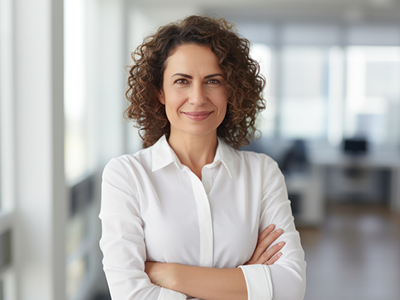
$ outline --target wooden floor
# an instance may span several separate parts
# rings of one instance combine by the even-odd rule
[[[307,267],[307,290],[305,300],[400,300],[400,214],[391,213],[387,207],[376,205],[348,204],[329,204],[327,210],[327,215],[322,229],[310,228],[298,228],[306,255]]]

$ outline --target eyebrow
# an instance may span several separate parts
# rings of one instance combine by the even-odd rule
[[[177,76],[181,76],[187,78],[192,79],[193,77],[189,75],[182,73],[176,73],[171,76],[172,77]],[[224,77],[223,75],[219,73],[214,73],[216,74],[212,74],[205,76],[205,80],[206,79],[218,76]]]

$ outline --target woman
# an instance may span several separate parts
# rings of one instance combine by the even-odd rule
[[[103,230],[100,245],[104,255],[103,264],[112,297],[117,300],[140,299],[185,299],[193,297],[200,299],[303,299],[305,288],[305,263],[298,233],[295,229],[283,177],[274,161],[265,155],[235,150],[254,136],[256,115],[264,106],[261,93],[265,82],[259,74],[259,65],[249,57],[249,42],[236,34],[228,22],[204,16],[191,16],[180,22],[162,27],[145,41],[132,55],[135,63],[130,71],[127,95],[130,105],[126,112],[129,118],[136,121],[142,130],[145,149],[133,155],[125,155],[110,161],[103,173],[101,218]]]

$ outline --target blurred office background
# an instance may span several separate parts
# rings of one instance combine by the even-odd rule
[[[102,256],[97,244],[100,236],[99,208],[101,171],[110,158],[139,150],[141,145],[137,130],[121,117],[126,104],[124,96],[126,76],[125,66],[131,63],[130,54],[145,36],[161,25],[192,14],[203,13],[224,17],[237,25],[237,30],[252,42],[252,56],[260,62],[267,84],[265,92],[268,107],[258,120],[262,138],[250,144],[247,149],[266,153],[278,161],[285,175],[297,225],[301,234],[308,264],[307,300],[400,299],[400,0],[247,0],[202,1],[122,0],[0,0],[0,189],[0,300],[92,300],[109,299],[101,262]]]

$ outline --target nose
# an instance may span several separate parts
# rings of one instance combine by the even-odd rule
[[[189,103],[193,105],[200,106],[204,105],[207,101],[207,97],[205,92],[204,87],[202,83],[197,83],[199,84],[193,84],[191,90],[189,97]]]

